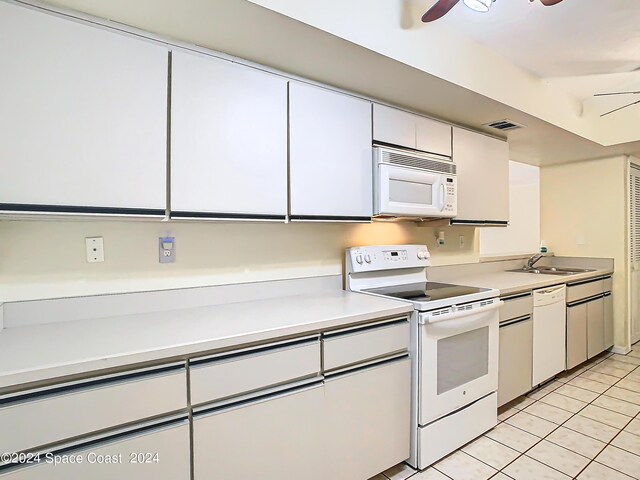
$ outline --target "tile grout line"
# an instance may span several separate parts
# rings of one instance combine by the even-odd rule
[[[501,473],[505,473],[504,470],[523,456],[527,456],[529,458],[565,475],[569,477],[567,474],[555,468],[526,454],[529,452],[535,447],[557,430],[561,427],[563,427],[575,432],[586,436],[590,438],[595,438],[580,432],[578,432],[568,427],[564,426],[567,422],[576,416],[582,411],[603,395],[607,391],[613,386],[608,386],[607,390],[601,393],[597,392],[593,392],[586,389],[582,389],[598,395],[590,402],[584,402],[587,404],[579,410],[566,420],[566,421],[559,425],[526,450],[513,460],[504,466],[499,472]],[[581,474],[590,464],[594,462],[596,457],[602,453],[610,444],[610,442],[614,440],[619,434],[623,429],[619,429],[618,433],[611,439],[609,443],[603,442],[605,445],[594,457],[593,459],[588,459],[590,460],[580,472],[579,470],[578,474],[574,478]],[[606,359],[611,357],[613,355],[608,355],[590,367],[581,372],[573,377],[572,378],[576,378],[586,372],[590,370]],[[527,408],[533,405],[541,400],[549,394],[561,387],[557,387],[557,388],[548,392],[543,396],[538,399],[532,399],[535,401],[520,411],[524,411]],[[565,447],[558,445],[551,441],[547,440],[549,442],[560,447],[570,451],[584,458],[589,458],[581,454]],[[531,432],[526,431],[508,423],[507,425],[525,432],[532,435],[537,436]],[[622,428],[625,428],[632,420],[638,416],[637,414],[636,417],[632,417],[628,423]],[[631,373],[636,370],[638,366],[630,371],[627,375]],[[603,423],[593,419],[589,419],[605,425],[607,425]],[[508,447],[513,448],[509,446],[500,442],[497,442]],[[543,420],[550,421],[541,417],[536,416],[537,418],[542,418]],[[573,385],[576,388],[582,388]],[[588,417],[582,417],[585,418],[590,418]],[[530,396],[526,398],[531,398]],[[550,423],[555,423],[554,421]],[[535,416],[528,412],[531,415]],[[567,382],[565,385],[569,383]],[[505,423],[507,419],[506,418]],[[571,398],[573,397],[568,397]],[[561,407],[556,407],[559,408]],[[573,412],[568,412],[571,413]],[[614,428],[616,427],[611,427]],[[493,440],[496,441],[498,440]]]
[[[516,461],[522,456],[524,455],[538,462],[563,474],[569,476],[563,472],[547,464],[527,455],[527,453],[544,440],[561,427],[563,427],[575,432],[586,436],[590,438],[595,438],[578,431],[574,430],[569,427],[565,426],[567,422],[579,414],[579,413],[590,405],[592,405],[595,401],[606,393],[613,385],[611,385],[608,389],[601,393],[597,392],[591,392],[598,394],[591,402],[587,402],[585,406],[580,409],[564,422],[556,428],[550,432],[538,442],[537,442],[515,459],[504,467],[501,472],[510,465]],[[637,413],[635,417],[631,417],[629,421],[625,425],[622,429],[618,429],[618,433],[611,438],[609,442],[602,442],[606,444],[602,448],[593,458],[594,459],[589,459],[589,461],[582,470],[579,471],[577,475],[572,478],[577,478],[590,464],[596,461],[595,459],[608,447],[611,443],[634,419],[638,417]],[[575,379],[587,371],[596,366],[604,360],[601,360],[588,369],[577,375],[576,375]],[[564,448],[574,453],[583,457],[584,458],[589,458],[581,454],[558,444],[559,447]],[[584,418],[588,418],[593,421],[595,421],[604,425],[604,423],[588,417],[582,417]],[[626,374],[628,375],[636,370],[638,366]],[[557,446],[557,444],[548,440],[547,441]],[[611,355],[604,358],[611,358]],[[606,426],[610,426],[608,427],[616,428],[609,425]],[[612,468],[607,465],[604,465],[610,468]],[[533,432],[526,432],[531,434]],[[580,386],[575,388],[581,388]],[[582,390],[590,391],[586,389]],[[545,397],[543,396],[540,400]],[[541,416],[537,418],[542,418]],[[599,461],[595,463],[600,463]],[[623,471],[619,473],[624,473]],[[548,421],[550,420],[544,419]],[[602,440],[596,439],[600,441]],[[627,450],[621,449],[625,451]],[[596,406],[598,405],[593,405]],[[631,453],[633,452],[628,452]]]
[[[627,475],[627,474],[616,469],[609,465],[604,464],[595,460],[602,454],[602,453],[607,447],[611,446],[619,448],[612,444],[616,437],[618,437],[623,430],[636,418],[639,418],[637,413],[636,416],[631,418],[631,419],[623,428],[619,429],[618,433],[611,438],[609,442],[606,442],[605,446],[597,453],[594,457],[576,476],[576,478],[588,468],[588,466],[595,462],[605,466],[621,473]]]
[[[585,373],[591,371],[607,359],[614,361],[619,361],[612,357],[617,354],[610,353],[607,355],[603,356],[592,364],[586,367],[581,367],[571,376],[562,378],[556,377],[543,385],[523,396],[522,398],[531,400],[531,403],[523,407],[504,405],[506,411],[512,409],[516,411],[503,420],[499,420],[496,426],[505,423],[511,427],[533,436],[539,439],[523,452],[521,452],[509,445],[498,440],[486,436],[486,433],[469,442],[462,447],[453,452],[445,458],[455,453],[460,452],[485,465],[497,471],[489,477],[489,479],[501,474],[511,479],[511,477],[503,471],[519,459],[524,456],[566,476],[570,478],[570,475],[527,454],[543,441],[546,441],[554,446],[568,451],[588,460],[587,464],[572,478],[576,478],[581,474],[593,463],[597,463],[618,472],[628,475],[612,467],[596,460],[608,446],[612,446],[632,455],[640,457],[638,454],[612,444],[613,441],[624,431],[637,437],[633,432],[627,432],[624,430],[632,421],[640,418],[640,411],[634,416],[626,415],[606,407],[594,404],[600,397],[605,396],[609,398],[627,403],[631,405],[639,406],[639,404],[605,394],[615,386],[631,393],[640,393],[617,385],[621,380],[625,379],[635,372],[640,370],[640,364],[636,364],[632,362],[619,362],[629,365],[633,365],[634,368],[625,373],[624,377],[619,377],[602,372],[593,371],[596,373],[617,379],[613,384],[611,384],[585,377],[582,378],[607,386],[606,390],[602,392],[593,391],[570,383],[573,379],[581,377]],[[483,460],[469,453],[461,450],[482,437],[484,437],[517,452],[518,456],[501,468],[497,469]],[[549,436],[562,427],[580,435],[584,435],[589,438],[604,443],[604,445],[593,458],[589,457],[564,446],[558,444],[548,439]],[[619,430],[608,442],[603,442],[599,439],[578,431],[566,426],[566,423],[576,416],[584,418],[611,428]],[[530,415],[554,424],[556,426],[552,430],[543,437],[539,437],[531,432],[506,422],[520,412],[524,412]],[[584,416],[578,414],[591,405],[629,418],[622,428],[607,424],[596,419]],[[569,418],[560,424],[552,421],[547,418],[537,415],[526,410],[537,403],[537,402],[572,414]],[[564,397],[584,403],[585,405],[575,412],[563,408],[543,401],[542,400],[550,394],[554,392]],[[569,385],[574,388],[586,391],[596,395],[594,399],[588,402],[557,392],[564,385]],[[439,473],[451,480],[451,477],[433,465],[427,468],[432,468]],[[549,390],[545,390],[553,382],[562,383]],[[539,393],[545,391],[544,395],[537,398],[528,395]],[[422,472],[418,470],[405,478],[409,479]],[[384,478],[390,479],[387,475],[382,474]],[[640,358],[638,357],[630,356],[634,358]]]

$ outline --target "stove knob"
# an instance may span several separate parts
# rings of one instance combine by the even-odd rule
[[[417,254],[418,259],[422,260],[426,259],[426,255],[425,252],[421,251],[420,250]]]
[[[364,259],[366,263],[371,263],[371,259],[370,255],[365,255]]]
[[[356,260],[356,261],[358,264],[362,264],[363,262],[363,256],[361,255],[357,255]]]

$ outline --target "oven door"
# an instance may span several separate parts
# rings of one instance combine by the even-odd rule
[[[438,174],[414,169],[385,164],[379,164],[378,178],[375,213],[382,215],[411,216],[420,216],[425,217],[432,216],[443,217],[448,194],[443,176]]]
[[[425,320],[426,314],[420,313],[418,342],[419,420],[420,425],[425,425],[473,402],[497,390],[498,384],[498,370],[499,308],[503,302],[496,301],[488,306],[475,306],[471,309],[440,315],[435,323],[433,319]]]

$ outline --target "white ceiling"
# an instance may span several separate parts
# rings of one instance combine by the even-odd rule
[[[552,7],[545,7],[537,0],[533,2],[526,0],[496,0],[489,13],[484,14],[472,11],[460,2],[451,12],[437,21],[476,41],[487,46],[512,62],[540,77],[560,77],[627,72],[640,68],[640,0],[566,0]],[[433,1],[415,1],[428,7]]]
[[[508,133],[512,159],[536,165],[543,165],[640,152],[640,141],[606,146],[575,129],[559,126],[562,120],[570,127],[590,127],[589,123],[580,117],[581,102],[568,101],[533,75],[523,71],[498,55],[488,55],[489,49],[471,40],[459,42],[447,27],[428,29],[418,20],[429,0],[327,0],[312,4],[295,0],[279,0],[284,6],[309,8],[314,17],[318,12],[329,21],[342,21],[329,31],[308,21],[304,22],[257,5],[276,0],[181,0],[109,0],[46,0],[58,6],[77,10],[156,33],[230,54],[293,74],[328,84],[476,129],[488,131],[482,127],[483,123],[504,118],[509,118],[528,127]],[[415,26],[401,29],[400,4],[421,2],[412,21]],[[449,50],[433,56],[433,50],[427,49],[425,58],[415,59],[414,54],[426,51],[421,46],[447,44],[444,38],[457,42],[455,56]],[[353,31],[363,33],[364,39],[349,39]],[[487,51],[476,57],[473,45]],[[393,48],[385,52],[378,51],[390,44]],[[514,2],[527,0],[497,0],[501,2]],[[425,66],[440,69],[432,73]],[[498,70],[486,67],[488,62]],[[374,3],[377,8],[366,11]]]

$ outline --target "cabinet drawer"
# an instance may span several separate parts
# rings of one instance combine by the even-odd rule
[[[365,361],[370,359],[408,350],[410,342],[410,328],[408,321],[401,321],[397,323],[387,324],[376,327],[368,327],[361,330],[330,335],[323,339],[324,369],[328,370]]]
[[[604,292],[608,292],[612,291],[613,286],[613,282],[612,277],[608,277],[603,280],[603,290]]]
[[[307,480],[321,480],[329,478],[324,472],[327,464],[322,455],[325,440],[322,430],[325,424],[324,407],[324,388],[319,384],[315,386],[270,396],[266,398],[211,412],[195,413],[193,419],[193,479],[198,480],[275,480],[291,478],[303,478]]]
[[[319,339],[302,342],[298,342],[252,350],[245,353],[228,355],[203,361],[190,367],[191,401],[194,405],[218,400],[307,377],[317,375],[320,371],[320,344]]]
[[[186,372],[184,368],[179,367],[155,372],[141,372],[120,377],[99,379],[75,386],[65,386],[41,392],[14,397],[15,400],[0,407],[0,432],[11,432],[11,435],[0,435],[0,452],[15,452],[29,449],[112,427],[186,408]]]
[[[566,300],[568,304],[569,303],[582,299],[591,297],[602,293],[604,286],[604,282],[601,278],[600,280],[590,281],[590,282],[572,285],[567,285],[567,296]]]
[[[141,432],[136,432],[120,437],[110,439],[76,449],[51,452],[56,456],[66,456],[78,459],[80,463],[44,463],[45,455],[41,456],[42,463],[10,470],[0,476],[1,480],[106,480],[121,479],[144,480],[189,480],[190,474],[189,425],[186,419],[179,424]],[[115,458],[119,461],[113,463],[109,462],[99,463],[100,459],[111,460]]]
[[[533,296],[530,294],[525,296],[520,296],[509,298],[503,298],[504,303],[500,310],[500,322],[502,322],[532,314],[533,306]]]

